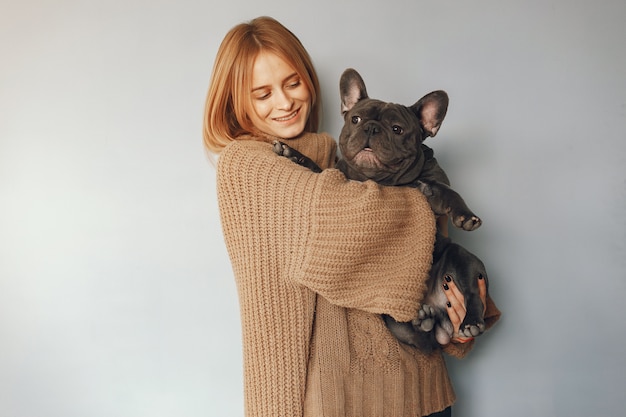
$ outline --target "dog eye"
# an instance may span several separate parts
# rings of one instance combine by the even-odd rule
[[[361,117],[357,116],[353,116],[351,120],[353,124],[357,124],[362,120]]]
[[[396,134],[402,134],[403,132],[403,131],[402,127],[395,125],[393,126],[392,127],[392,131]]]

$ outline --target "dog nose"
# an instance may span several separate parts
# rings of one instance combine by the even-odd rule
[[[380,133],[381,129],[380,128],[377,124],[373,123],[369,123],[365,125],[364,128],[365,133],[369,134],[370,135],[374,135]]]

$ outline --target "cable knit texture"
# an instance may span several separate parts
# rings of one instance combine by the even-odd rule
[[[418,310],[431,264],[435,230],[434,217],[425,199],[417,190],[401,187],[382,187],[372,182],[349,181],[335,168],[316,174],[274,154],[268,138],[235,141],[225,148],[218,160],[218,195],[223,231],[239,292],[243,338],[245,407],[246,416],[417,417],[441,410],[454,403],[454,395],[440,351],[427,356],[397,341],[386,328],[379,314],[386,313],[401,321],[411,320]],[[334,139],[324,134],[305,134],[287,143],[314,159],[323,169],[332,166],[336,150]],[[451,346],[451,354],[463,356],[471,346]]]

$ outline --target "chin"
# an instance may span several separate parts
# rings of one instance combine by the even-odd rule
[[[304,125],[300,126],[293,126],[288,128],[278,129],[274,131],[278,134],[276,136],[286,139],[291,139],[296,137],[302,134],[304,130]]]

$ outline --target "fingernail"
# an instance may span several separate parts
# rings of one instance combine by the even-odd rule
[[[452,278],[448,275],[447,274],[444,278],[447,282],[451,282]]]
[[[446,304],[448,308],[451,308],[451,304],[452,303],[448,302]]]
[[[443,286],[444,290],[447,290],[445,291],[449,290],[449,288],[448,284],[444,283]]]

